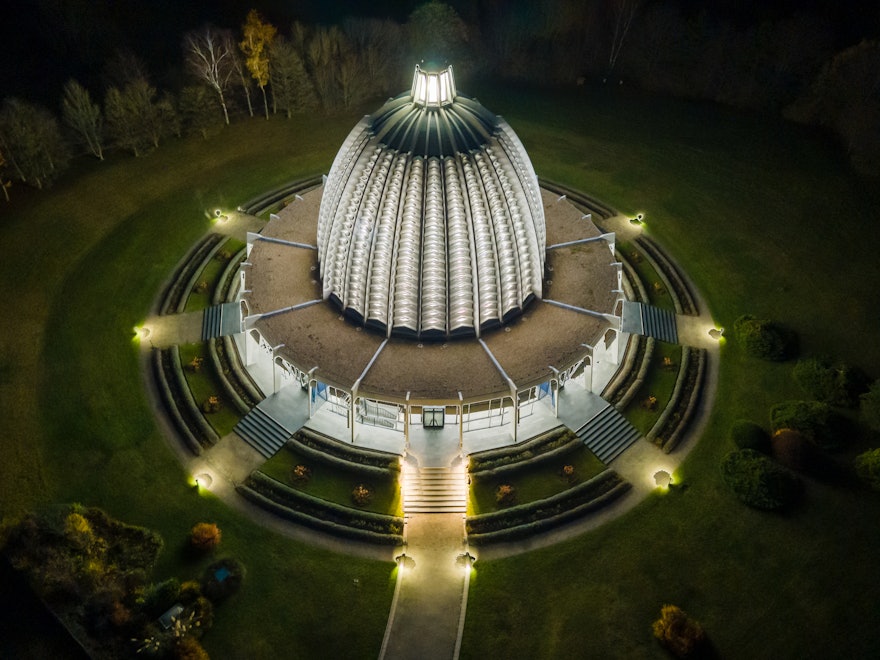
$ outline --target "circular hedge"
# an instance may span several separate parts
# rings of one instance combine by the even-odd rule
[[[756,450],[750,449],[740,449],[731,452],[721,460],[721,471],[723,480],[739,499],[750,506],[764,510],[780,510],[795,504],[801,496],[802,486],[799,478],[792,472]]]

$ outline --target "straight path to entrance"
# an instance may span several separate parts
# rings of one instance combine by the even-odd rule
[[[429,513],[411,515],[407,521],[405,557],[399,560],[397,582],[379,660],[450,660],[458,657],[467,598],[468,576],[464,564],[457,560],[465,551],[463,516],[459,513],[442,514]]]

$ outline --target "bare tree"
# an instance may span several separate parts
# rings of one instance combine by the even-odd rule
[[[88,91],[75,80],[71,79],[65,84],[62,102],[62,115],[64,123],[74,130],[93,155],[103,161],[103,150],[102,146],[103,134],[103,118],[99,105],[93,102]]]
[[[610,6],[612,21],[612,39],[608,63],[608,70],[609,74],[614,68],[619,58],[624,43],[631,27],[633,19],[638,11],[640,0],[611,0]]]
[[[343,30],[358,55],[362,71],[372,91],[378,95],[396,92],[401,87],[400,73],[413,63],[408,61],[405,67],[402,60],[405,43],[402,27],[394,21],[362,18],[347,18],[343,24]]]
[[[231,35],[225,30],[220,30],[210,25],[206,25],[198,30],[189,32],[184,37],[184,47],[186,66],[194,74],[209,85],[218,94],[226,125],[230,123],[225,96],[230,80],[235,73],[234,58]]]
[[[39,189],[51,184],[66,167],[69,157],[66,143],[63,139],[57,119],[45,108],[15,98],[5,99],[0,113],[0,149],[20,180]]]
[[[239,79],[242,89],[244,92],[248,108],[249,116],[253,118],[254,112],[251,97],[251,84],[248,71],[244,61],[240,56],[240,52],[233,49],[233,57],[232,61],[235,72]]]
[[[6,201],[9,202],[10,200],[8,189],[12,186],[11,181],[4,181],[4,171],[7,165],[7,163],[3,155],[2,151],[0,151],[0,188],[2,188],[4,195]]]
[[[278,30],[269,23],[263,21],[258,12],[253,9],[248,12],[245,23],[242,28],[244,37],[239,45],[242,52],[245,56],[245,63],[247,68],[259,87],[263,96],[266,120],[269,118],[268,104],[265,89],[270,80],[269,59],[269,50]]]

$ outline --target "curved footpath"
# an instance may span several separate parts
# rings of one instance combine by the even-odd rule
[[[150,373],[150,349],[181,343],[201,341],[202,311],[168,316],[152,316],[147,322],[151,334],[141,342],[141,367],[150,401],[168,444],[188,471],[194,476],[206,471],[214,475],[211,492],[251,519],[288,537],[329,551],[386,561],[399,557],[397,583],[379,659],[394,660],[401,658],[458,658],[465,615],[469,573],[455,558],[468,550],[461,514],[429,514],[408,517],[405,548],[392,551],[387,547],[338,538],[286,521],[239,497],[234,488],[266,459],[231,432],[197,458],[187,451],[168,419]],[[699,317],[677,315],[680,344],[707,349],[706,371],[696,414],[675,449],[668,455],[646,441],[637,442],[614,461],[614,468],[633,488],[593,514],[528,539],[490,544],[470,553],[483,560],[512,556],[576,537],[626,513],[656,489],[653,474],[661,469],[673,474],[705,430],[716,396],[720,344],[709,337],[707,330],[715,326],[707,307],[692,283],[688,282],[703,312]],[[264,223],[256,217],[230,212],[227,222],[215,226],[212,230],[245,240],[247,231],[258,231]],[[628,222],[628,218],[617,216],[603,221],[604,228],[627,241],[642,231]]]

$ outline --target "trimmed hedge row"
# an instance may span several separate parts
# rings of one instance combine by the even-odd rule
[[[248,499],[277,514],[309,527],[339,535],[386,544],[401,544],[404,520],[400,517],[359,510],[317,498],[290,487],[258,471],[251,474],[243,485],[237,486],[237,491]]]
[[[666,453],[670,453],[678,443],[695,413],[701,394],[706,365],[707,355],[706,350],[683,346],[682,364],[669,402],[655,424],[646,437]]]
[[[196,455],[200,455],[202,451],[202,446],[183,417],[176,401],[166,374],[166,352],[159,349],[154,348],[151,355],[154,378],[161,400],[173,423],[175,428],[183,439],[188,449]]]
[[[200,443],[204,446],[211,446],[219,440],[219,436],[204,416],[194,398],[184,375],[179,353],[179,345],[173,345],[168,350],[169,354],[168,363],[170,367],[170,382],[176,394],[175,401],[179,406],[183,406],[182,414],[184,413],[186,418],[195,425],[190,427],[194,432]]]
[[[227,379],[229,384],[248,407],[252,408],[265,398],[253,382],[251,378],[241,366],[233,338],[229,336],[222,336],[220,342],[214,345],[217,352],[218,360],[222,368],[221,373]]]
[[[666,283],[670,290],[674,292],[673,299],[677,312],[689,315],[698,315],[699,311],[695,298],[687,283],[677,268],[668,258],[660,247],[653,240],[643,235],[634,239],[634,243],[639,246],[647,259]]]
[[[513,447],[508,446],[471,453],[468,458],[468,472],[472,475],[479,475],[525,462],[533,462],[535,458],[539,457],[576,442],[581,442],[572,430],[560,425]]]
[[[241,415],[245,415],[250,411],[253,406],[246,403],[237,390],[230,381],[228,377],[228,373],[222,364],[218,350],[217,339],[212,337],[208,342],[208,352],[211,364],[216,378],[225,394],[233,403],[236,409]]]
[[[630,484],[622,479],[619,474],[609,469],[587,481],[550,497],[499,511],[467,517],[466,526],[469,543],[475,543],[519,539],[568,522],[600,508],[631,488]]]
[[[234,255],[229,260],[220,277],[218,284],[215,288],[212,299],[212,304],[216,305],[225,302],[232,302],[230,294],[233,289],[232,285],[241,262],[245,259],[247,248],[243,247]]]
[[[524,455],[522,459],[516,462],[485,469],[476,472],[470,471],[470,475],[476,480],[488,480],[511,474],[523,469],[531,469],[572,453],[583,447],[583,441],[572,433],[572,438],[563,444],[528,458]],[[527,451],[525,455],[531,453]]]
[[[215,233],[209,233],[191,249],[181,261],[162,295],[159,310],[160,315],[182,311],[195,278],[201,271],[204,263],[219,246],[224,239],[223,235]]]
[[[288,442],[292,442],[297,445],[296,449],[310,449],[320,453],[322,459],[335,459],[343,463],[353,464],[359,468],[379,468],[383,474],[400,472],[400,462],[397,454],[345,444],[308,428],[302,428],[294,434]],[[351,469],[351,465],[347,465],[348,469]]]
[[[321,184],[323,180],[322,174],[318,176],[297,180],[283,185],[275,189],[264,193],[245,202],[237,207],[238,211],[253,215],[257,215],[269,207],[285,198],[298,192]]]
[[[297,440],[296,434],[286,442],[287,448],[316,462],[327,464],[348,471],[355,470],[359,473],[382,479],[389,478],[396,478],[400,470],[399,457],[394,455],[395,467],[387,466],[380,466],[352,461],[314,447]]]
[[[590,196],[583,192],[570,189],[561,184],[544,179],[539,177],[539,186],[551,192],[563,195],[578,208],[585,213],[590,213],[598,217],[600,221],[616,215],[617,213],[614,209],[595,198]]]
[[[628,344],[623,366],[617,373],[602,393],[603,398],[610,402],[619,412],[623,412],[629,405],[641,388],[652,362],[656,341],[653,337],[645,337],[637,335],[632,335]],[[634,340],[636,348],[633,354],[631,347]]]

